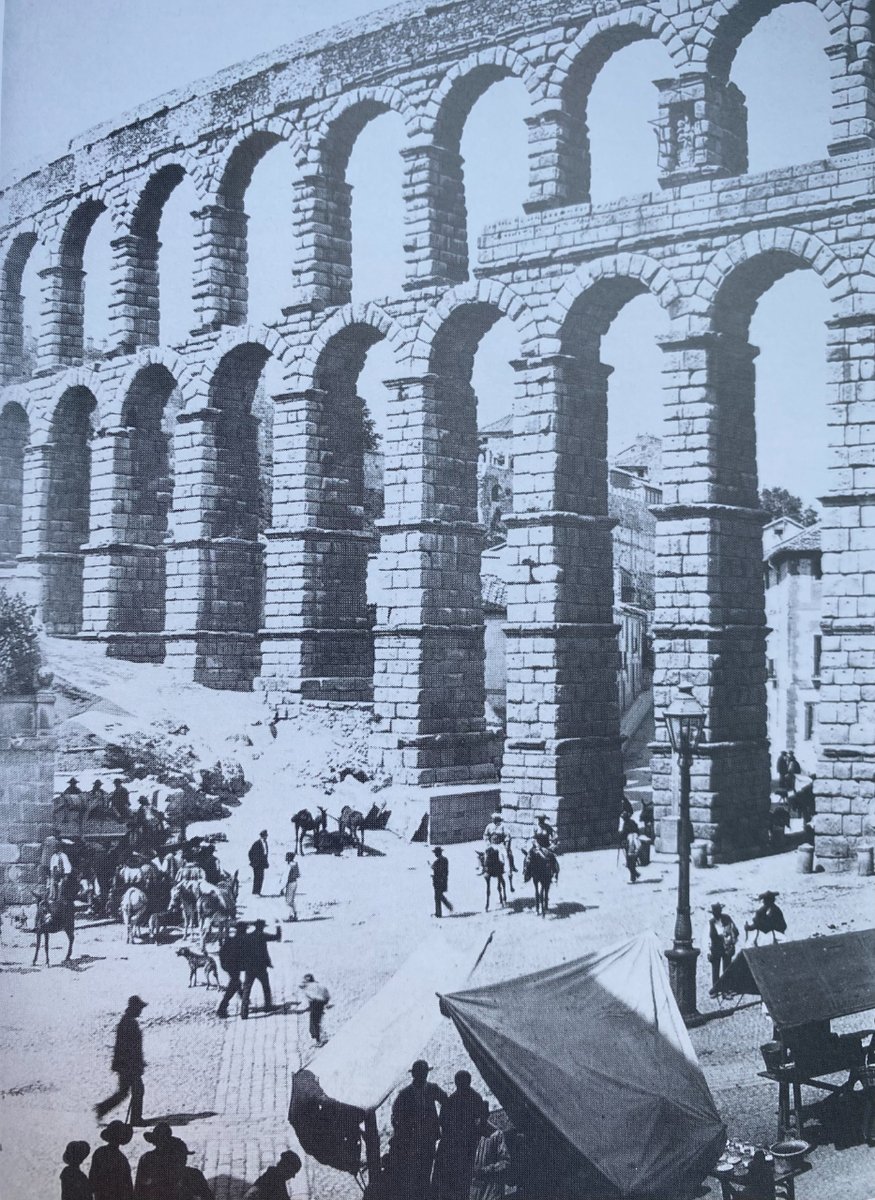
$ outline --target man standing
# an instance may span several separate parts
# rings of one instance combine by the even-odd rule
[[[636,883],[639,877],[637,868],[639,859],[640,843],[638,826],[635,821],[629,821],[625,840],[625,848],[626,864],[630,877],[629,883]]]
[[[431,1067],[423,1060],[417,1060],[411,1067],[412,1082],[398,1093],[392,1108],[393,1135],[391,1142],[392,1173],[398,1182],[400,1193],[406,1200],[428,1200],[436,1144],[440,1135],[440,1125],[437,1108],[448,1099],[441,1088],[426,1079]]]
[[[119,778],[113,780],[113,790],[109,796],[109,801],[116,816],[120,821],[125,822],[129,819],[130,815],[129,792],[123,785],[123,781]]]
[[[143,1124],[142,1111],[144,1094],[143,1073],[146,1065],[143,1058],[142,1037],[138,1018],[147,1004],[138,996],[134,995],[129,998],[126,1011],[117,1025],[111,1070],[118,1075],[119,1086],[114,1094],[95,1106],[95,1114],[99,1120],[131,1094],[129,1123],[134,1126]]]
[[[246,922],[237,921],[231,935],[222,943],[219,953],[219,962],[224,971],[228,974],[229,980],[216,1012],[218,1017],[227,1018],[230,1000],[236,995],[242,995],[242,986],[240,977],[243,970],[243,950]]]
[[[309,1011],[309,1028],[310,1036],[318,1046],[323,1044],[321,1025],[323,1014],[330,1000],[330,995],[327,989],[316,981],[313,975],[308,973],[303,978],[299,986],[307,1003],[307,1008],[299,1011]]]
[[[272,964],[267,946],[268,942],[281,940],[281,931],[278,924],[274,935],[265,935],[266,922],[262,919],[254,921],[254,929],[243,937],[242,951],[244,978],[240,1015],[242,1019],[248,1019],[252,987],[256,980],[261,984],[264,1000],[264,1010],[268,1012],[273,1010],[273,1005],[268,971]]]
[[[297,921],[296,896],[300,875],[300,868],[294,852],[287,852],[285,858],[287,866],[287,873],[284,888],[285,901],[290,911],[290,916],[284,919],[288,921]]]
[[[712,915],[709,925],[709,948],[708,959],[711,965],[712,985],[709,995],[715,996],[720,977],[731,964],[739,935],[739,931],[729,915],[724,913],[722,904],[716,902],[710,906]]]
[[[453,907],[445,895],[448,887],[448,880],[449,864],[444,856],[442,848],[438,846],[433,849],[434,858],[431,865],[431,869],[434,899],[434,915],[438,918],[442,917],[442,907],[445,906],[452,913]]]
[[[248,859],[253,871],[253,879],[252,894],[260,897],[263,884],[265,872],[269,865],[268,844],[268,835],[267,830],[262,830],[258,838],[249,849]]]
[[[243,1200],[289,1200],[286,1183],[294,1178],[302,1168],[301,1158],[293,1151],[283,1151],[276,1164],[267,1168],[259,1177],[251,1188],[246,1191]]]
[[[481,1122],[488,1116],[488,1104],[471,1086],[471,1074],[464,1069],[455,1074],[455,1089],[442,1105],[440,1112],[441,1135],[435,1158],[433,1177],[433,1192],[436,1200],[467,1200],[472,1179],[474,1157],[479,1139]]]

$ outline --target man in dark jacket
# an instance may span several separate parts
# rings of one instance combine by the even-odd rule
[[[216,1012],[219,1017],[227,1018],[229,1002],[236,995],[242,995],[241,974],[243,970],[243,949],[247,923],[239,920],[235,925],[231,935],[221,945],[219,953],[219,961],[222,968],[229,976],[229,980]]]
[[[244,936],[242,949],[244,977],[240,1016],[244,1019],[248,1018],[252,987],[256,980],[260,983],[263,993],[265,1011],[271,1011],[273,1007],[268,971],[272,964],[267,946],[268,942],[281,940],[281,930],[278,924],[274,935],[266,935],[264,931],[266,923],[263,919],[254,921],[254,929]]]
[[[455,1089],[441,1106],[440,1115],[441,1136],[435,1158],[432,1187],[436,1200],[467,1200],[472,1180],[474,1157],[480,1135],[481,1122],[488,1117],[488,1104],[471,1086],[471,1074],[464,1069],[455,1074]]]
[[[260,897],[263,884],[265,872],[269,865],[268,848],[268,835],[267,830],[262,830],[258,838],[249,849],[248,857],[249,863],[253,871],[253,881],[252,894]]]
[[[130,1125],[143,1125],[142,1110],[144,1094],[143,1073],[146,1065],[143,1058],[142,1037],[138,1018],[147,1004],[139,996],[130,996],[125,1012],[117,1026],[111,1069],[118,1075],[119,1087],[114,1094],[95,1106],[95,1113],[99,1120],[130,1095]]]
[[[449,911],[453,911],[452,906],[445,895],[448,885],[449,864],[444,856],[442,848],[438,846],[433,849],[434,858],[431,867],[434,901],[434,915],[438,918],[442,917],[442,907],[446,906]]]
[[[107,1144],[96,1149],[92,1156],[89,1177],[95,1200],[133,1200],[133,1186],[130,1166],[127,1158],[121,1151],[120,1147],[129,1143],[133,1135],[132,1127],[118,1120],[114,1120],[100,1132],[100,1137]]]
[[[426,1079],[431,1067],[423,1060],[417,1060],[411,1068],[412,1082],[398,1093],[393,1105],[391,1115],[393,1130],[391,1144],[392,1173],[398,1182],[403,1200],[427,1200],[430,1190],[430,1182],[436,1143],[440,1135],[440,1125],[436,1106],[442,1105],[448,1098],[441,1088]]]
[[[284,1151],[275,1165],[268,1167],[245,1194],[244,1200],[288,1200],[288,1193],[286,1183],[295,1177],[302,1168],[301,1158],[293,1151]]]

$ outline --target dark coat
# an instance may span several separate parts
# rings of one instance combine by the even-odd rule
[[[436,856],[431,865],[432,878],[434,890],[443,893],[447,890],[448,884],[449,864],[446,858],[442,856]]]
[[[118,1023],[111,1066],[112,1071],[119,1073],[141,1074],[145,1067],[143,1055],[141,1031],[136,1017],[131,1012],[126,1012]]]
[[[251,867],[261,866],[267,868],[269,864],[268,855],[261,839],[259,837],[252,845],[249,850],[248,855],[249,863]]]
[[[256,973],[272,966],[267,944],[271,941],[280,941],[278,934],[268,935],[262,931],[256,930],[246,934],[243,939],[242,954],[243,968],[246,973]]]
[[[440,1135],[440,1124],[436,1106],[443,1105],[447,1098],[446,1093],[434,1083],[426,1082],[422,1088],[412,1083],[399,1092],[393,1104],[391,1117],[394,1134],[393,1143],[399,1150],[412,1144],[435,1143]]]
[[[94,1200],[132,1200],[133,1190],[131,1171],[128,1159],[118,1147],[110,1145],[98,1147],[92,1154],[89,1178],[94,1194]]]
[[[222,945],[219,952],[219,962],[225,972],[231,976],[238,975],[243,970],[244,960],[244,937],[235,934],[227,939]]]
[[[61,1189],[61,1200],[92,1200],[93,1192],[89,1181],[80,1168],[67,1164],[60,1173]]]
[[[275,1166],[271,1166],[257,1179],[254,1185],[253,1198],[257,1196],[258,1200],[288,1200],[287,1182],[279,1169]]]

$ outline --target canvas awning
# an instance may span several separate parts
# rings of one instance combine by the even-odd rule
[[[786,1029],[811,1022],[836,1018],[875,1008],[875,928],[861,931],[746,948],[739,952],[718,983],[717,990],[723,994],[760,995],[776,1027]]]
[[[319,1161],[346,1171],[356,1171],[359,1157],[358,1123],[372,1113],[403,1083],[409,1082],[409,1069],[442,1021],[435,995],[440,991],[464,985],[477,967],[493,935],[447,921],[419,946],[381,990],[315,1054],[306,1067],[293,1076],[289,1118],[304,1149]]]
[[[555,1194],[636,1197],[674,1196],[699,1183],[718,1160],[727,1137],[671,991],[664,960],[653,934],[647,933],[603,951],[523,977],[441,998],[441,1011],[452,1018],[474,1063],[514,1124],[537,1149]],[[579,1182],[583,1163],[589,1174],[589,1193]]]

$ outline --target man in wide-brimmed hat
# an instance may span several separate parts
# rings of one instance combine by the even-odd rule
[[[161,1121],[143,1135],[145,1140],[153,1145],[153,1149],[143,1154],[138,1164],[134,1192],[137,1200],[164,1200],[177,1194],[182,1169],[189,1151],[184,1142],[173,1134],[172,1127],[165,1121]]]
[[[436,1144],[440,1135],[439,1108],[447,1099],[446,1093],[427,1078],[431,1068],[425,1060],[416,1060],[410,1069],[412,1082],[398,1093],[392,1108],[393,1135],[391,1141],[392,1174],[399,1184],[400,1193],[407,1200],[424,1200],[428,1197]]]
[[[734,957],[739,934],[738,929],[730,916],[724,912],[722,903],[716,902],[711,905],[711,918],[709,924],[709,947],[708,960],[711,964],[712,984],[710,995],[715,996],[720,976],[725,972]]]
[[[248,1019],[251,991],[256,980],[260,983],[263,994],[265,1011],[273,1011],[273,1003],[268,972],[272,965],[267,943],[273,941],[279,942],[282,936],[280,926],[276,926],[275,933],[271,935],[265,933],[266,922],[262,919],[254,921],[254,928],[243,937],[242,955],[244,976],[240,1015],[242,1019]]]
[[[126,1010],[117,1027],[111,1069],[118,1075],[119,1085],[117,1091],[111,1096],[95,1106],[95,1113],[99,1120],[130,1095],[130,1125],[142,1125],[142,1108],[144,1095],[143,1072],[145,1068],[142,1045],[142,1036],[138,1021],[139,1016],[147,1005],[139,996],[134,995],[129,998]]]
[[[89,1179],[94,1195],[94,1200],[133,1200],[133,1187],[130,1167],[127,1157],[121,1152],[120,1147],[129,1143],[133,1135],[133,1130],[131,1126],[119,1120],[113,1120],[101,1131],[100,1137],[107,1144],[95,1150],[92,1156]]]

